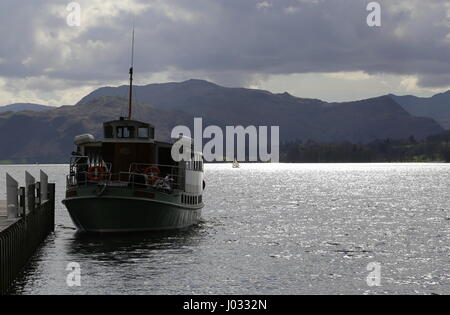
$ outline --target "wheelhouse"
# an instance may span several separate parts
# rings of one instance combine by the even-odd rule
[[[130,171],[131,164],[178,166],[171,156],[171,144],[159,141],[155,141],[155,129],[152,125],[138,121],[132,120],[127,120],[123,119],[103,123],[104,141],[94,141],[96,139],[84,137],[85,141],[77,142],[77,155],[87,157],[89,164],[100,164],[103,162],[111,167],[109,171],[113,173],[126,172]]]

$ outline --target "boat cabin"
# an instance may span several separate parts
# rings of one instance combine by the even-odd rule
[[[123,117],[118,120],[107,122],[103,124],[104,137],[104,141],[95,141],[94,137],[90,135],[83,135],[75,138],[75,143],[77,146],[77,154],[87,157],[89,161],[88,164],[100,164],[103,162],[111,166],[110,172],[114,174],[122,172],[134,172],[138,170],[132,168],[136,165],[156,165],[175,166],[178,164],[171,158],[171,151],[172,145],[169,143],[155,141],[155,128],[150,124],[134,120],[128,120]]]

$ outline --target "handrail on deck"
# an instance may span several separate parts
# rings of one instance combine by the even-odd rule
[[[137,172],[135,171],[143,172],[146,168],[155,166],[159,168],[160,169],[165,169],[169,168],[172,170],[179,170],[184,168],[182,166],[174,165],[153,164],[145,163],[138,163],[132,162],[134,163],[131,163],[129,168],[129,172]]]
[[[108,163],[103,161],[103,160],[98,163],[88,163],[90,157],[86,156],[72,156],[70,160],[70,171],[73,172],[83,167],[87,169],[90,167],[95,166],[101,166],[106,168],[108,172],[110,172],[112,168],[112,163]],[[86,163],[78,163],[82,160],[86,160]]]
[[[66,179],[68,188],[91,185],[92,184],[110,186],[130,186],[133,188],[161,188],[173,190],[174,189],[182,189],[184,186],[183,176],[181,175],[170,173],[163,173],[162,176],[147,176],[146,174],[134,172],[121,172],[117,173],[105,172],[97,172],[95,175],[95,180],[92,180],[92,174],[86,171],[80,172],[69,174]]]

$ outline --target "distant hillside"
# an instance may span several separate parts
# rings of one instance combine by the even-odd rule
[[[103,122],[116,119],[124,113],[127,106],[127,100],[115,97],[100,97],[86,104],[75,106],[66,106],[43,112],[22,112],[13,114],[9,113],[0,114],[0,160],[9,160],[48,163],[68,162],[70,155],[74,148],[73,142],[74,136],[86,133],[91,133],[97,138],[102,136],[102,127]],[[171,129],[178,124],[189,124],[192,120],[191,116],[182,113],[167,111],[163,111],[147,106],[136,104],[134,118],[150,122],[156,126],[156,137],[160,139],[169,139]]]
[[[429,98],[418,97],[409,95],[410,96],[403,96],[389,95],[406,110],[414,116],[425,117],[433,118],[439,123],[446,129],[450,129],[450,91],[435,95]]]
[[[366,143],[376,139],[401,139],[413,136],[418,140],[430,135],[440,133],[444,130],[432,119],[414,117],[388,96],[346,103],[327,103],[319,100],[298,98],[287,94],[273,94],[266,91],[238,88],[226,88],[205,81],[192,80],[179,83],[155,84],[135,88],[136,101],[133,118],[154,124],[156,128],[156,139],[168,140],[173,127],[180,124],[191,126],[195,117],[204,117],[204,125],[214,124],[219,126],[232,125],[275,125],[280,126],[281,141],[300,140],[313,140],[319,142],[332,142],[345,141]],[[84,98],[76,106],[65,106],[48,110],[43,112],[0,113],[0,160],[26,160],[30,162],[66,162],[73,148],[73,136],[87,132],[101,138],[102,123],[123,116],[127,111],[127,100],[121,96],[126,95],[127,87],[98,89]]]
[[[338,103],[328,103],[315,99],[308,99],[293,97],[287,93],[281,94],[273,94],[267,91],[239,88],[226,88],[203,80],[191,80],[179,83],[153,84],[143,86],[134,87],[137,101],[144,104],[150,104],[155,107],[163,110],[170,109],[182,111],[198,117],[203,117],[208,122],[220,125],[281,125],[281,139],[286,140],[293,140],[297,139],[323,141],[331,141],[348,140],[354,142],[365,142],[380,138],[403,138],[412,135],[418,138],[422,138],[428,135],[441,132],[442,128],[431,119],[413,117],[389,97],[382,97],[354,102]],[[87,102],[99,96],[122,96],[127,95],[127,85],[115,88],[108,87],[96,90],[81,100],[80,104]]]
[[[11,111],[12,112],[18,112],[27,110],[30,111],[42,111],[52,109],[54,109],[54,107],[37,104],[29,103],[14,103],[16,104],[12,104],[4,106],[0,106],[0,113]]]

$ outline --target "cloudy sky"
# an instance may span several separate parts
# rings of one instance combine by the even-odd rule
[[[369,0],[77,0],[81,8],[80,26],[69,26],[67,22],[69,1],[55,0],[0,0],[0,106],[16,102],[30,102],[53,105],[72,104],[96,87],[126,84],[130,59],[131,30],[134,19],[136,28],[136,54],[135,58],[136,84],[186,80],[190,78],[206,79],[226,86],[240,86],[265,89],[275,92],[287,91],[295,96],[319,98],[330,101],[353,100],[390,93],[428,96],[450,89],[450,0],[390,0],[378,1],[381,5],[381,27],[368,27],[367,22]]]

